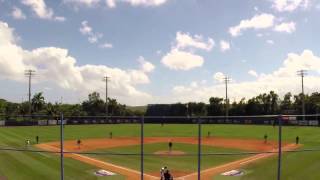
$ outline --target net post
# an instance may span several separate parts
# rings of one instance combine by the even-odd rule
[[[199,116],[198,121],[198,167],[197,172],[198,180],[202,179],[201,178],[201,120]]]
[[[141,134],[140,132],[141,137],[140,138],[141,147],[140,151],[141,150],[140,154],[141,162],[140,161],[141,165],[141,180],[145,179],[144,178],[144,116],[142,116],[140,121],[141,129],[140,127],[141,131]]]
[[[278,163],[277,176],[277,180],[280,180],[281,178],[281,165],[282,161],[281,163],[282,159],[282,115],[279,115],[278,118]]]
[[[63,142],[64,140],[64,135],[63,126],[63,122],[64,116],[63,118],[63,113],[61,113],[60,116],[60,166],[61,180],[64,180],[64,146],[63,148],[64,142]]]

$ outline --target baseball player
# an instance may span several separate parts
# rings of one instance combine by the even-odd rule
[[[28,148],[30,144],[30,140],[28,139],[26,139],[25,144],[26,144],[26,148]]]
[[[167,168],[168,167],[162,167],[160,170],[160,180],[164,180],[164,174]]]
[[[164,177],[164,179],[162,180],[173,180],[173,177],[170,173],[168,169],[166,169],[163,175]]]
[[[170,153],[172,150],[172,148],[173,144],[171,140],[170,140],[168,144],[169,150]]]
[[[267,142],[268,137],[266,133],[264,136],[264,144],[268,143]]]
[[[79,139],[78,138],[77,143],[78,149],[80,149],[81,144],[81,140]]]
[[[35,136],[37,137],[35,138],[36,140],[37,145],[39,142],[39,136]]]

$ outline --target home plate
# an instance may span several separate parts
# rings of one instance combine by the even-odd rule
[[[100,169],[102,170],[95,171],[94,174],[97,176],[112,176],[117,175],[115,173],[108,171],[104,170]]]
[[[245,173],[241,170],[230,170],[232,171],[228,171],[221,174],[221,175],[226,176],[240,176],[244,174]]]

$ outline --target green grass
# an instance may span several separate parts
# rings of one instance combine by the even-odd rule
[[[57,155],[41,153],[14,152],[4,151],[6,152],[0,152],[0,174],[10,179],[19,180],[23,180],[46,179],[55,180],[60,178],[60,160]],[[65,178],[71,180],[83,179],[90,180],[98,180],[102,179],[109,180],[121,180],[125,178],[119,175],[112,177],[105,177],[101,178],[93,175],[94,171],[98,169],[97,168],[80,162],[69,158],[65,158]]]
[[[14,152],[0,151],[0,177],[5,176],[10,179],[43,179],[44,176],[48,179],[59,179],[59,158],[55,155],[47,154]],[[307,152],[303,153],[288,153],[283,155],[283,169],[282,178],[287,180],[314,179],[320,179],[320,162],[317,161],[320,157],[320,152]],[[46,127],[10,127],[0,128],[0,147],[7,147],[24,148],[26,138],[30,139],[34,142],[35,136],[40,136],[40,142],[58,141],[59,137],[59,127],[55,126],[50,126]],[[107,137],[112,130],[114,137],[136,137],[140,136],[140,126],[137,124],[124,124],[120,125],[91,125],[65,126],[65,139],[90,138],[100,138]],[[278,129],[271,126],[266,126],[224,125],[203,125],[202,133],[204,137],[209,130],[212,136],[239,138],[262,139],[264,134],[267,132],[269,139],[276,140]],[[302,144],[304,144],[303,148],[320,148],[320,128],[316,127],[283,127],[283,140],[289,142],[294,142],[296,136],[299,135]],[[157,124],[145,124],[145,136],[170,136],[174,137],[193,136],[197,136],[197,125],[179,125],[177,124],[161,126]],[[276,165],[277,163],[275,158],[261,161],[254,164],[244,167],[244,169],[250,171],[246,175],[241,177],[241,179],[275,179],[276,175]],[[68,158],[66,158],[66,179],[98,179],[90,173],[96,168]]]
[[[197,145],[186,144],[180,143],[175,143],[173,150],[185,152],[187,154],[192,154],[192,156],[188,155],[178,156],[162,156],[146,155],[144,158],[144,166],[146,172],[157,172],[161,167],[166,166],[173,170],[185,171],[190,172],[195,172],[197,169]],[[140,170],[140,156],[123,156],[97,155],[93,155],[93,157],[104,161],[138,170]],[[240,156],[206,156],[202,158],[202,169],[205,169],[222,164],[246,157],[242,155]],[[129,153],[140,153],[140,146],[129,146],[127,147],[123,147],[107,149],[96,151],[94,152]],[[144,145],[144,152],[147,154],[152,154],[158,151],[168,150],[168,143],[157,143],[155,144],[148,144]],[[233,152],[244,152],[236,149],[230,149],[217,147],[207,146],[202,146],[202,153],[210,153]]]

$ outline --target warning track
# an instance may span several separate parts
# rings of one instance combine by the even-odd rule
[[[69,140],[64,142],[64,151],[75,152],[75,153],[66,153],[65,156],[72,158],[91,165],[117,173],[125,176],[131,180],[137,180],[141,179],[140,172],[132,169],[120,166],[92,158],[84,155],[78,154],[76,152],[90,151],[98,149],[104,149],[116,147],[122,147],[140,144],[140,138],[126,137],[121,138],[105,139],[88,139],[82,140],[82,144],[80,150],[78,147],[75,140]],[[273,141],[270,141],[265,145],[262,140],[248,139],[240,139],[218,138],[214,137],[212,138],[202,138],[202,145],[213,146],[218,147],[231,148],[254,151],[267,151],[270,153],[264,153],[251,156],[225,164],[217,166],[201,171],[201,179],[210,179],[216,174],[241,167],[253,162],[273,156],[277,154],[277,142]],[[198,142],[197,138],[191,137],[147,137],[143,139],[145,144],[162,143],[171,141],[175,143],[197,144]],[[39,148],[50,151],[60,151],[60,142],[51,142],[47,143],[35,145]],[[186,175],[182,173],[179,178],[174,179],[189,180],[197,179],[197,173],[194,172]],[[293,150],[299,147],[298,145],[283,143],[283,150]],[[144,174],[144,179],[149,180],[158,180],[158,177],[148,174]]]

